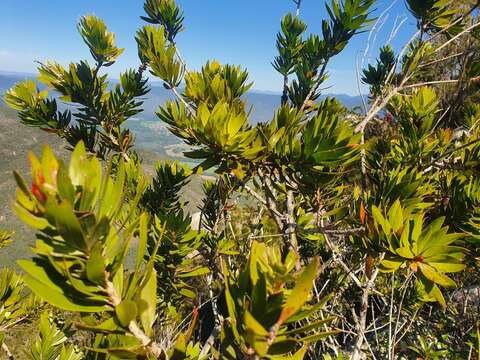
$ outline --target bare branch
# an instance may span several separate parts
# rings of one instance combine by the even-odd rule
[[[369,296],[370,292],[373,287],[379,272],[379,268],[376,268],[369,280],[367,282],[362,294],[360,316],[359,314],[357,333],[357,339],[352,357],[352,360],[360,360],[361,358],[362,352],[361,348],[365,339],[366,321],[369,304]]]
[[[294,195],[292,190],[288,190],[286,198],[287,218],[286,216],[287,228],[286,239],[289,243],[290,248],[298,255],[298,247],[296,233],[296,228],[297,226],[294,214],[295,206],[295,200]]]
[[[235,175],[231,174],[232,179],[234,179],[238,185],[239,186],[243,188],[253,197],[263,205],[271,212],[276,216],[280,218],[281,218],[285,216],[281,213],[266,200],[254,190],[235,176]]]
[[[175,96],[184,104],[191,116],[195,116],[195,112],[191,105],[187,103],[185,99],[181,95],[178,91],[176,87],[171,87],[171,89]]]
[[[436,54],[437,53],[444,48],[461,37],[462,36],[470,32],[477,27],[480,26],[480,22],[478,22],[474,24],[465,29],[453,37],[449,40],[442,44],[442,45],[435,49]]]
[[[293,0],[293,1],[296,5],[296,17],[299,17],[300,15],[300,11],[302,0]]]
[[[1,345],[2,350],[6,353],[6,357],[7,356],[9,360],[13,360],[14,358],[13,354],[10,351],[8,347],[5,343],[2,343],[2,347]]]

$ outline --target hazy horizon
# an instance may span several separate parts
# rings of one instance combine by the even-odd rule
[[[55,60],[64,65],[68,63],[91,58],[76,29],[76,24],[81,15],[93,13],[103,18],[111,31],[115,32],[118,45],[126,50],[115,65],[107,69],[111,78],[118,78],[119,73],[125,69],[138,66],[137,49],[134,38],[135,31],[143,25],[139,15],[143,15],[142,3],[123,0],[85,1],[65,3],[59,0],[44,2],[25,0],[20,4],[15,0],[2,0],[0,17],[0,32],[11,34],[2,39],[0,46],[0,69],[4,71],[26,73],[35,73],[36,66],[35,61]],[[282,78],[270,65],[276,54],[275,37],[280,27],[280,21],[285,12],[294,11],[293,1],[266,0],[260,3],[249,0],[238,3],[219,4],[212,0],[199,2],[180,0],[179,4],[184,10],[186,30],[179,35],[178,45],[190,69],[199,69],[208,59],[216,59],[223,63],[240,64],[250,72],[250,81],[254,81],[253,90],[265,92],[281,92]],[[398,48],[411,36],[415,22],[408,13],[403,0],[392,1],[380,1],[372,16],[377,16],[390,7],[386,15],[378,25],[376,35],[369,38],[369,33],[363,33],[355,37],[342,54],[334,58],[328,68],[330,77],[326,84],[326,92],[354,96],[359,95],[355,62],[361,63],[367,43],[369,43],[366,62],[373,62],[378,53],[378,47],[388,41],[395,26],[404,21],[401,29],[391,41],[393,47]],[[308,25],[307,32],[321,33],[321,19],[326,16],[325,1],[303,0],[301,17]],[[54,15],[56,21],[44,21]],[[366,93],[366,88],[361,84],[361,92]]]

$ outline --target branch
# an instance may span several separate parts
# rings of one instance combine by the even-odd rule
[[[182,56],[176,44],[177,43],[173,43],[173,44],[175,47],[175,53],[178,59],[181,63],[184,69],[184,72],[187,73],[189,72],[187,67],[186,62]]]
[[[439,161],[456,152],[464,149],[479,142],[480,142],[480,138],[478,138],[459,147],[446,152],[436,158],[422,171],[427,172],[431,169],[431,167],[434,165]]]
[[[361,358],[362,352],[361,348],[365,339],[366,321],[369,304],[369,294],[374,285],[377,275],[378,277],[379,269],[377,268],[372,275],[368,281],[363,291],[361,302],[361,307],[360,314],[358,322],[358,328],[357,339],[352,357],[352,360],[360,360]]]
[[[456,35],[446,42],[440,46],[435,50],[436,54],[438,52],[465,34],[470,32],[478,26],[480,25],[480,22],[478,22],[474,24],[465,29]]]
[[[293,0],[296,5],[296,17],[299,17],[300,15],[300,11],[302,0]]]
[[[407,89],[420,87],[432,85],[451,84],[454,84],[459,82],[462,80],[454,79],[450,79],[448,80],[443,80],[431,81],[419,83],[404,86],[399,90],[403,90]],[[469,79],[468,82],[476,82],[480,80],[480,77],[474,77],[476,78]]]
[[[214,296],[212,284],[213,284],[213,277],[211,273],[207,275],[207,281],[209,289],[209,295],[212,308],[212,313],[213,311],[215,325],[211,333],[207,339],[200,353],[199,358],[201,359],[206,356],[209,352],[214,343],[216,338],[219,336],[224,320],[223,316],[220,315],[216,301],[218,297]]]
[[[264,199],[256,192],[245,183],[233,174],[230,174],[233,180],[236,182],[238,186],[243,188],[253,197],[263,205],[271,212],[276,216],[280,218],[284,218],[284,215],[278,211],[275,207],[268,203],[268,201]]]
[[[410,273],[402,286],[404,287],[403,292],[400,303],[398,306],[397,314],[397,318],[395,324],[395,328],[393,334],[391,349],[390,348],[391,354],[391,358],[394,359],[395,357],[395,348],[398,342],[396,339],[397,335],[401,329],[398,328],[398,324],[400,323],[400,318],[403,304],[407,290],[409,282],[413,277],[413,273]],[[403,324],[402,327],[404,326]]]
[[[288,241],[290,249],[294,251],[294,253],[298,255],[298,248],[296,232],[297,225],[294,212],[295,210],[295,200],[294,195],[292,189],[287,191],[286,201],[287,215],[286,220],[287,224],[286,240]]]
[[[381,102],[380,103],[377,99],[373,104],[373,106],[364,119],[356,126],[355,131],[356,133],[363,132],[366,126],[378,113],[380,111],[385,107],[393,96],[394,96],[398,93],[399,89],[400,88],[396,87],[389,93],[385,96]]]
[[[323,77],[326,70],[326,67],[328,63],[329,59],[325,59],[325,61],[319,73],[316,77],[315,83],[313,87],[310,90],[302,105],[300,109],[300,111],[304,111],[307,105],[311,98],[317,90],[320,85],[321,80]]]
[[[442,58],[425,63],[419,65],[419,68],[430,66],[435,64],[441,62],[454,58],[460,56],[464,54],[464,52],[460,52],[460,53],[453,54]]]
[[[284,224],[285,215],[279,212],[275,200],[276,197],[274,191],[271,181],[268,176],[264,176],[262,170],[259,169],[258,172],[263,181],[263,185],[266,197],[266,201],[269,209],[279,229],[279,230],[283,230]]]
[[[348,276],[355,282],[355,284],[361,288],[363,286],[358,278],[353,272],[345,263],[341,258],[337,257],[338,255],[336,249],[327,236],[325,236],[325,241],[327,245],[332,252],[334,257],[335,257],[334,262],[338,262],[345,271]]]
[[[399,86],[392,89],[383,99],[380,103],[376,100],[373,104],[373,106],[365,118],[356,126],[355,131],[356,133],[363,132],[368,122],[372,120],[378,113],[380,111],[387,105],[391,98],[400,92],[406,89],[414,88],[423,86],[439,84],[458,83],[460,80],[442,80],[426,82],[408,85],[405,85],[405,82],[409,79],[406,77]],[[480,81],[480,77],[476,77],[469,80],[469,82],[475,82]]]
[[[198,359],[202,359],[207,356],[211,348],[214,344],[216,338],[220,335],[222,326],[224,321],[223,317],[219,323],[215,325],[211,333],[205,342],[205,343],[200,353]]]
[[[249,235],[246,242],[247,246],[250,247],[253,239],[258,238],[257,233],[258,229],[258,225],[260,222],[262,218],[265,207],[260,207],[256,217],[254,219],[252,223],[255,226],[253,230]]]
[[[383,99],[379,98],[375,99],[370,110],[366,115],[365,119],[356,126],[355,131],[356,133],[363,132],[368,122],[372,120],[378,113],[380,111],[387,105],[391,98],[397,94],[399,90],[405,83],[408,79],[408,75],[407,77],[406,74],[399,87],[395,87],[388,93],[387,93]],[[409,46],[418,36],[422,34],[422,31],[417,31],[409,40],[403,47],[396,59],[394,64],[390,70],[385,81],[385,85],[388,85],[392,79],[395,73],[395,71],[400,61],[403,57]]]
[[[310,233],[333,234],[331,235],[346,235],[363,233],[365,231],[365,227],[352,228],[342,229],[333,229],[329,227],[317,227],[319,228],[306,229],[302,230],[305,232]]]
[[[2,343],[1,349],[2,348],[6,354],[9,360],[13,360],[14,358],[13,354],[10,351],[8,347],[5,343]]]
[[[187,103],[185,99],[181,95],[178,91],[176,87],[170,87],[170,88],[176,97],[184,104],[191,116],[195,117],[195,112],[191,105]]]

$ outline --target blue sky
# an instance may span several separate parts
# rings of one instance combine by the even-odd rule
[[[90,59],[90,55],[76,31],[76,23],[81,15],[94,13],[105,20],[110,30],[116,33],[118,46],[127,48],[117,63],[109,69],[110,76],[115,77],[124,69],[138,66],[134,32],[143,25],[138,16],[143,15],[143,0],[21,0],[3,0],[0,9],[0,71],[23,72],[35,72],[35,61],[55,60],[63,64],[82,59]],[[295,8],[291,0],[177,0],[184,10],[186,30],[178,36],[178,45],[190,68],[199,68],[209,59],[216,59],[224,63],[241,64],[250,71],[250,79],[254,81],[254,90],[281,91],[281,79],[270,64],[276,53],[275,38],[282,16]],[[355,67],[356,61],[362,58],[369,34],[365,33],[356,37],[343,52],[330,63],[329,69],[330,75],[328,92],[358,95]],[[414,30],[414,21],[409,15],[402,0],[392,1],[378,0],[376,6],[376,16],[393,3],[369,53],[369,58],[372,62],[379,47],[387,41],[395,24],[405,18],[405,22],[391,44],[398,48],[410,38]],[[302,19],[307,23],[309,32],[320,32],[321,20],[326,17],[325,0],[302,0]]]

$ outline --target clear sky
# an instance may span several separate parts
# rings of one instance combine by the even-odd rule
[[[76,30],[76,23],[81,15],[94,13],[105,20],[110,30],[116,33],[118,46],[127,48],[116,64],[110,68],[110,77],[116,77],[125,68],[138,66],[134,33],[143,23],[138,16],[143,15],[143,0],[0,0],[0,71],[23,72],[35,72],[35,61],[55,60],[63,64],[82,59],[90,59],[89,53]],[[224,63],[241,64],[250,71],[250,79],[254,81],[254,90],[281,91],[281,78],[270,65],[276,53],[275,38],[282,16],[295,8],[293,2],[288,0],[177,0],[184,10],[186,30],[178,36],[178,45],[190,68],[199,68],[209,59],[216,59]],[[333,60],[329,67],[330,76],[328,92],[349,94],[354,95],[358,94],[355,69],[357,58],[360,63],[370,34],[364,33],[356,37],[350,44],[347,49]],[[371,35],[369,60],[373,61],[379,47],[387,41],[395,25],[405,18],[403,25],[393,40],[394,47],[398,48],[410,38],[414,31],[414,21],[409,15],[403,0],[377,0],[375,15],[380,15],[385,8],[391,7],[375,35]],[[307,23],[309,32],[320,32],[321,21],[326,15],[324,0],[303,0],[301,17]]]

